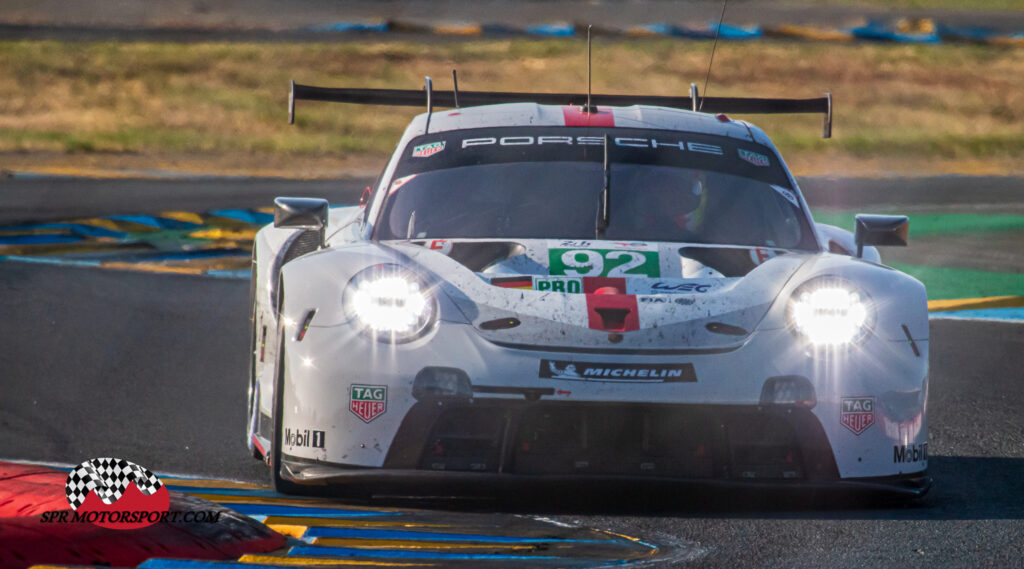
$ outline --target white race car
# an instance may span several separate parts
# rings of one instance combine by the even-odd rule
[[[814,222],[796,182],[769,138],[753,124],[694,109],[697,98],[558,94],[433,91],[427,83],[428,112],[413,118],[379,180],[358,206],[329,208],[325,199],[277,198],[274,224],[258,231],[253,253],[252,355],[248,443],[253,454],[269,463],[277,490],[297,493],[313,487],[372,488],[394,481],[419,485],[623,479],[873,489],[913,498],[928,490],[926,411],[929,333],[925,286],[914,278],[881,264],[875,245],[906,245],[906,217],[858,215],[855,233]],[[292,110],[297,99],[386,104],[421,104],[422,91],[334,89],[293,85]],[[706,99],[703,107],[719,112],[831,112],[831,99]]]

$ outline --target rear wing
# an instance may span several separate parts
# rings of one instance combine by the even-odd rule
[[[297,84],[292,80],[289,96],[289,124],[294,124],[295,102],[301,100],[396,106],[426,106],[430,114],[435,106],[448,108],[522,102],[561,105],[597,105],[620,106],[643,105],[659,106],[711,113],[761,114],[824,113],[823,138],[830,138],[832,127],[832,100],[830,92],[823,97],[808,99],[786,99],[711,97],[698,97],[696,85],[691,85],[691,93],[689,97],[572,93],[543,93],[475,91],[435,91],[428,76],[424,90],[371,89],[355,88],[330,88]]]

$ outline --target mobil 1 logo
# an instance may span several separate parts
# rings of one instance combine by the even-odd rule
[[[286,428],[284,434],[284,441],[287,446],[292,447],[305,447],[325,449],[325,431],[320,430],[300,429],[296,429]]]
[[[379,385],[362,385],[354,384],[350,386],[350,411],[367,424],[386,412],[387,404],[387,386]]]
[[[926,463],[928,459],[928,443],[921,443],[923,444],[894,445],[893,450],[893,462],[897,464],[904,463],[915,463],[919,462]]]

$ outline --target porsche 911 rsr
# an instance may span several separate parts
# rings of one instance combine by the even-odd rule
[[[278,198],[274,224],[258,232],[253,253],[252,363],[248,442],[253,453],[269,463],[277,489],[383,483],[390,480],[475,482],[628,479],[875,488],[915,496],[926,492],[928,327],[925,289],[920,282],[881,263],[875,245],[906,244],[907,219],[899,216],[858,216],[855,233],[814,222],[799,187],[767,135],[751,124],[720,115],[649,104],[640,96],[626,104],[593,107],[515,102],[426,112],[412,121],[378,181],[359,206],[329,207],[322,199]],[[330,89],[304,98],[331,99]]]

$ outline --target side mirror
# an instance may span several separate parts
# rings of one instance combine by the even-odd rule
[[[864,246],[904,246],[908,245],[909,221],[908,216],[890,215],[857,214],[856,219],[854,236],[857,249],[857,257],[861,259]]]
[[[325,246],[325,236],[329,207],[328,200],[316,198],[277,197],[274,201],[274,226],[280,228],[292,228],[312,230],[320,231],[320,247]]]

